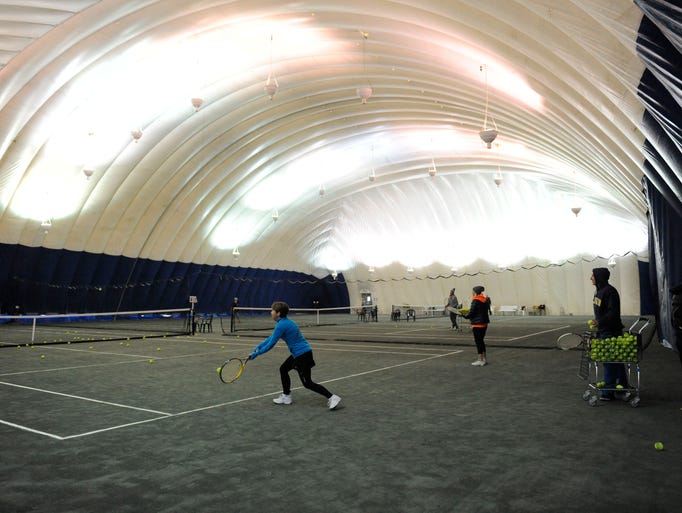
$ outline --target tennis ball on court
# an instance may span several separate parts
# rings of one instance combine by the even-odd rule
[[[93,346],[89,346],[89,350],[92,350],[93,348]]]
[[[657,442],[654,444],[654,448],[659,451],[663,450],[664,448],[664,446],[662,442]]]
[[[221,345],[221,349],[225,349],[225,348],[224,344],[222,347]]]
[[[41,354],[41,359],[45,359],[46,356],[43,354]]]
[[[216,370],[217,373],[220,373],[221,369],[221,367],[218,367]]]
[[[161,351],[161,347],[157,347],[157,351]]]
[[[623,385],[618,384],[616,387],[618,389],[622,389],[624,388]]]
[[[148,361],[151,365],[152,363],[153,365],[154,361],[153,359],[149,359]]]

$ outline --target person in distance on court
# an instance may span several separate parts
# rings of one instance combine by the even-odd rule
[[[333,394],[323,386],[313,381],[311,375],[311,371],[315,364],[311,347],[302,334],[297,324],[288,318],[289,307],[287,303],[281,301],[277,301],[272,304],[271,311],[271,317],[277,323],[271,335],[255,347],[250,357],[252,360],[272,349],[280,339],[284,340],[291,354],[279,367],[282,386],[282,394],[273,400],[274,404],[287,405],[292,404],[290,371],[295,368],[304,387],[327,398],[327,405],[330,410],[335,409],[341,400],[339,396]]]
[[[445,307],[449,314],[452,326],[451,329],[455,330],[459,330],[457,319],[457,314],[455,309],[458,309],[459,303],[457,296],[455,294],[455,288],[451,289],[451,290],[447,299]]]
[[[621,318],[620,299],[617,289],[609,284],[610,272],[607,268],[594,268],[590,279],[596,290],[593,298],[594,324],[597,331],[597,337],[603,339],[622,335],[624,327]],[[628,383],[625,364],[619,363],[603,363],[605,389],[613,389],[620,385],[627,388]],[[614,398],[613,391],[603,391],[599,399],[607,401]]]
[[[485,336],[489,322],[489,309],[490,311],[489,299],[483,293],[485,289],[483,286],[475,286],[473,289],[472,300],[469,313],[463,317],[468,319],[471,323],[474,340],[476,345],[479,358],[471,364],[474,366],[483,366],[487,365],[485,340]]]

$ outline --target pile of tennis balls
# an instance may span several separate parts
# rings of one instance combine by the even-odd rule
[[[602,362],[637,362],[638,344],[636,336],[628,333],[624,335],[602,339],[591,339],[590,357],[593,361]]]

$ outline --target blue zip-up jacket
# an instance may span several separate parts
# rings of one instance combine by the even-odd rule
[[[293,357],[295,358],[311,350],[311,347],[302,334],[297,324],[288,318],[285,317],[278,320],[271,336],[267,338],[256,347],[251,355],[250,359],[255,359],[257,356],[266,352],[273,348],[281,338],[285,341]]]

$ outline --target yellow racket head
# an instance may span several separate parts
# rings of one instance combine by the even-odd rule
[[[219,375],[222,382],[227,384],[232,383],[238,379],[241,375],[248,359],[235,358],[231,358],[224,363],[221,367]]]

